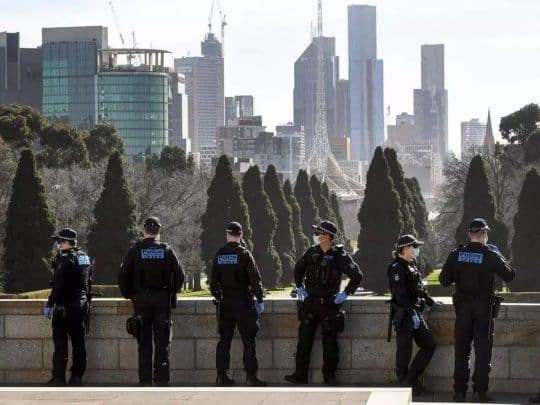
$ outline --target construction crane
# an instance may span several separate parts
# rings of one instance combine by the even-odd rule
[[[220,4],[219,0],[213,0],[211,5],[211,9],[209,17],[208,22],[209,33],[212,33],[212,23],[214,12],[215,7],[217,7],[220,16],[221,22],[221,37],[222,53],[222,57],[224,57],[225,41],[225,28],[227,24],[226,21],[226,16],[223,11]]]
[[[118,17],[113,4],[110,0],[109,3],[116,28],[120,37],[120,38],[123,48],[127,48],[126,44],[119,21]],[[128,55],[128,60],[129,64],[131,64],[134,57],[132,54]],[[134,32],[132,33],[133,37],[133,42],[134,42],[133,46],[135,49],[135,39]],[[141,62],[140,57],[139,55],[139,62]]]

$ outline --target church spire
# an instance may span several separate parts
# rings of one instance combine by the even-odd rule
[[[493,151],[493,150],[495,146],[495,141],[493,133],[491,118],[490,110],[488,108],[488,116],[487,120],[486,131],[484,139],[484,149],[489,152],[489,151]]]

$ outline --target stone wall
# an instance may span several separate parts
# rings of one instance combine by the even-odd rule
[[[343,383],[360,386],[386,386],[394,383],[395,341],[387,344],[386,337],[388,307],[381,298],[351,298],[343,305],[348,313],[346,329],[340,336],[340,379]],[[41,315],[44,300],[0,300],[0,384],[41,384],[49,379],[53,347],[50,322]],[[502,306],[500,316],[496,323],[496,336],[493,357],[492,390],[508,392],[534,392],[540,384],[540,304],[508,304]],[[88,337],[88,369],[85,382],[99,384],[129,384],[138,382],[136,341],[125,333],[125,320],[131,312],[131,304],[125,300],[95,299],[91,331]],[[171,349],[172,382],[176,385],[211,385],[215,378],[215,347],[217,340],[214,307],[209,299],[182,299],[174,313],[174,337]],[[280,384],[284,375],[293,369],[298,324],[295,309],[295,302],[289,299],[267,299],[257,346],[261,378]],[[436,354],[427,372],[426,383],[434,390],[447,391],[452,389],[453,355],[453,308],[447,304],[428,314],[428,322],[435,333],[438,346]],[[235,339],[232,349],[232,370],[238,382],[243,382],[241,343]],[[320,337],[315,342],[312,360],[312,381],[321,382],[322,355]]]

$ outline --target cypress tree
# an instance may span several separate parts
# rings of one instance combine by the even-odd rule
[[[293,270],[295,263],[296,252],[295,251],[295,245],[292,228],[292,211],[291,207],[285,198],[283,190],[274,165],[269,165],[264,176],[264,188],[277,218],[277,226],[274,239],[274,244],[281,261],[283,274],[281,279],[284,286],[293,280]]]
[[[508,244],[509,232],[505,224],[497,217],[495,204],[490,185],[487,177],[483,160],[481,156],[477,155],[471,160],[464,190],[463,205],[464,208],[462,220],[455,233],[456,244],[463,244],[468,242],[467,232],[469,223],[475,218],[483,218],[488,221],[491,231],[489,234],[489,243],[497,245],[503,255],[509,256],[509,248]]]
[[[347,251],[352,252],[353,248],[351,241],[346,235],[345,231],[344,224],[340,211],[339,201],[337,196],[335,193],[331,193],[329,200],[330,200],[330,205],[334,213],[334,217],[336,218],[338,229],[340,233],[341,237],[340,238],[343,242]],[[325,182],[323,184],[323,191],[328,189]]]
[[[361,229],[358,239],[358,250],[355,255],[355,259],[364,272],[365,276],[366,287],[379,294],[384,293],[388,288],[388,283],[386,270],[391,258],[390,254],[403,227],[401,216],[399,195],[395,189],[382,148],[378,147],[375,151],[374,156],[368,171],[364,199],[358,214]]]
[[[330,208],[330,203],[326,196],[324,195],[323,186],[321,182],[316,175],[312,175],[310,179],[310,185],[312,193],[313,198],[318,210],[320,220],[328,220],[337,225],[337,220],[331,207]]]
[[[280,282],[282,270],[280,258],[274,247],[273,240],[277,225],[277,219],[269,199],[264,190],[259,167],[256,165],[249,168],[243,177],[242,188],[244,196],[248,206],[253,235],[253,254],[261,273],[264,285],[268,288],[273,289]]]
[[[283,186],[283,192],[286,199],[291,208],[292,216],[291,218],[292,222],[291,222],[294,239],[295,250],[296,254],[295,256],[295,260],[298,260],[304,253],[310,245],[310,241],[304,233],[302,227],[301,211],[298,203],[294,194],[292,186],[289,180],[286,180]]]
[[[313,198],[309,180],[307,172],[304,170],[299,170],[294,188],[294,193],[301,211],[302,229],[304,233],[308,238],[310,240],[313,230],[312,225],[319,223],[319,215],[317,207]]]
[[[516,269],[518,275],[515,280],[511,284],[512,291],[540,291],[540,257],[538,254],[540,247],[540,176],[537,169],[531,169],[527,174],[520,194],[518,200],[518,210],[514,218],[514,227],[515,231],[512,243],[512,250],[513,264]]]
[[[409,190],[412,197],[413,208],[414,218],[414,229],[416,230],[417,236],[421,239],[427,238],[429,231],[429,227],[428,214],[423,196],[422,197],[420,186],[418,181],[416,177],[406,178],[405,182]]]
[[[50,279],[52,274],[50,264],[54,254],[51,236],[55,230],[55,218],[48,206],[44,187],[36,165],[36,161],[33,152],[27,149],[22,152],[13,182],[11,199],[7,211],[5,237],[3,243],[5,249],[4,260],[5,271],[2,278],[4,291],[11,293],[18,293],[47,288]]]
[[[242,194],[242,190],[237,179],[233,175],[230,162],[227,156],[223,155],[219,159],[216,168],[214,176],[207,191],[208,198],[207,203],[206,210],[201,219],[201,258],[207,267],[211,266],[216,251],[225,244],[225,229],[228,223],[232,221],[237,221],[243,226],[244,240],[248,248],[252,249],[251,240],[251,227],[247,204]]]
[[[109,158],[105,177],[103,190],[94,208],[94,222],[91,226],[88,238],[88,247],[90,255],[94,260],[94,276],[96,281],[102,284],[113,284],[117,282],[118,270],[129,248],[136,240],[138,233],[136,223],[134,198],[124,176],[124,168],[120,153],[116,150]]]
[[[402,234],[411,234],[416,235],[416,231],[414,225],[414,213],[413,198],[405,182],[403,170],[401,165],[398,160],[396,151],[391,148],[385,148],[384,154],[388,164],[389,172],[394,184],[394,186],[400,197],[400,208],[403,225]]]

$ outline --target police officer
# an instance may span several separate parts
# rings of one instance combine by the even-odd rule
[[[423,318],[422,313],[426,305],[430,306],[435,305],[435,301],[429,296],[422,283],[421,273],[416,264],[416,260],[420,251],[420,247],[424,242],[418,240],[412,235],[402,235],[397,241],[394,253],[394,260],[389,266],[387,271],[392,299],[391,304],[392,323],[396,331],[396,375],[401,386],[412,386],[414,395],[420,395],[423,389],[419,381],[420,377],[429,363],[435,351],[435,342],[432,334]],[[420,349],[411,364],[413,338]]]
[[[459,402],[465,402],[470,372],[469,363],[472,342],[474,342],[475,362],[473,381],[474,399],[478,402],[488,402],[492,399],[488,394],[489,376],[493,342],[494,323],[500,302],[494,295],[495,275],[507,282],[513,281],[515,272],[506,261],[495,246],[487,244],[489,227],[485,219],[477,218],[470,223],[468,233],[471,242],[455,250],[449,255],[439,277],[441,285],[449,286],[455,282],[456,290],[454,296],[454,303],[456,315],[455,328],[455,359],[454,382],[454,401]]]
[[[242,226],[236,222],[230,222],[226,228],[226,238],[227,242],[215,255],[210,275],[210,290],[216,301],[218,314],[218,326],[220,337],[216,350],[216,363],[217,373],[216,386],[232,386],[235,382],[226,374],[230,364],[230,348],[236,325],[238,327],[244,347],[243,359],[247,386],[267,386],[266,382],[259,380],[257,376],[258,364],[256,356],[256,335],[259,329],[259,317],[264,310],[263,297],[263,289],[259,271],[253,257],[242,241]]]
[[[313,225],[314,231],[314,245],[309,248],[295,265],[294,276],[299,304],[299,337],[296,354],[296,369],[294,373],[285,376],[285,380],[294,384],[306,384],[308,380],[308,374],[312,345],[317,326],[321,323],[322,333],[323,355],[323,374],[325,385],[338,385],[335,374],[339,358],[339,348],[336,335],[344,329],[344,314],[340,309],[340,305],[358,288],[363,276],[358,266],[346,252],[343,246],[334,243],[334,239],[337,233],[337,227],[331,222],[326,220],[317,225]],[[340,292],[342,273],[351,278],[344,290]]]
[[[56,243],[58,251],[53,265],[54,269],[51,292],[43,312],[45,317],[52,318],[52,324],[54,348],[52,377],[48,384],[56,386],[66,385],[65,375],[68,358],[68,336],[71,340],[73,358],[69,385],[82,386],[82,380],[86,367],[87,362],[85,344],[85,325],[87,321],[87,308],[90,292],[91,263],[89,256],[77,246],[77,234],[73,229],[66,228],[51,237]]]
[[[132,299],[135,316],[142,320],[141,334],[137,337],[139,358],[139,386],[149,386],[153,383],[160,386],[165,386],[169,384],[170,377],[169,354],[172,332],[171,307],[176,307],[176,294],[183,284],[185,276],[183,270],[175,253],[169,245],[160,241],[160,233],[161,223],[157,217],[150,217],[145,220],[143,228],[144,238],[130,248],[119,272],[119,285],[122,295],[127,299]],[[156,347],[153,349],[152,339]]]

